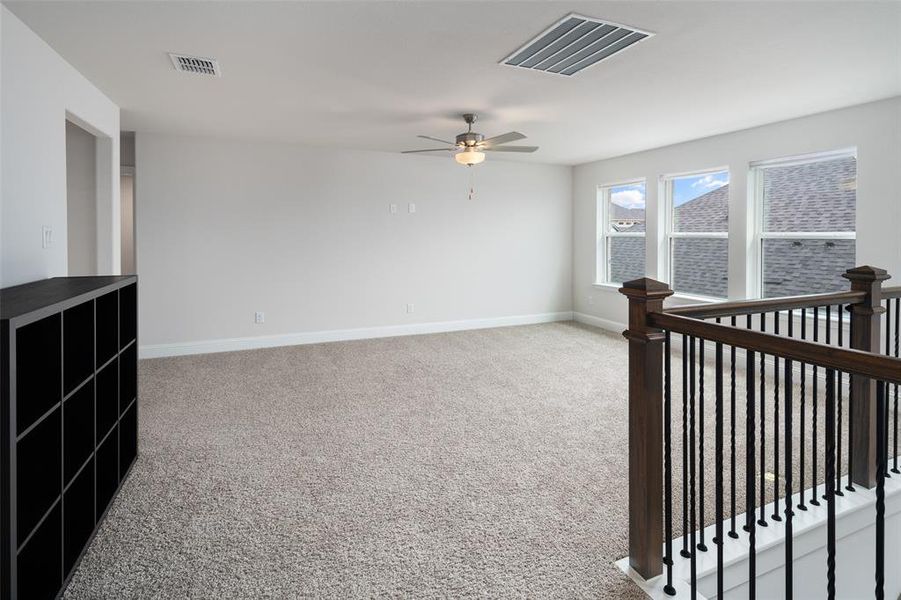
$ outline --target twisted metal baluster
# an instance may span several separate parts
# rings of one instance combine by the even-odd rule
[[[886,356],[891,356],[891,302],[887,301],[885,326],[885,352]],[[886,397],[884,413],[886,432],[886,443],[884,447],[886,464],[888,466],[888,444],[889,414],[888,389],[886,386]],[[886,478],[891,477],[887,466],[884,472]]]
[[[892,319],[891,300],[886,300],[886,320],[885,343],[885,352],[886,356],[891,356],[891,323]],[[885,449],[886,457],[886,466],[885,477],[891,477],[890,473],[887,467],[889,459],[888,454],[889,450],[888,446],[889,416],[889,391],[888,384],[886,384],[885,420],[886,424],[886,445]],[[892,472],[898,473],[897,464],[897,384],[895,384],[895,437],[894,441],[895,459],[894,457],[895,464]],[[895,316],[895,321],[896,325],[901,320],[901,316],[896,311]]]
[[[884,600],[884,573],[885,551],[885,474],[887,463],[885,452],[887,431],[887,424],[884,418],[887,392],[885,383],[879,380],[876,385],[877,423],[876,431],[877,459],[876,494],[876,569],[875,578],[876,582],[875,595],[878,600]]]
[[[721,342],[715,345],[715,444],[716,448],[715,469],[715,524],[716,536],[714,542],[717,547],[717,597],[722,599],[724,590],[723,571],[724,551],[723,528],[723,413],[722,401],[723,397],[723,384],[722,361],[723,355]]]
[[[665,480],[664,489],[665,499],[665,553],[664,562],[666,566],[666,576],[667,582],[664,588],[664,592],[669,595],[675,595],[676,591],[672,584],[673,580],[672,535],[672,464],[671,453],[672,437],[671,408],[671,331],[665,331],[664,368],[664,458]]]
[[[889,393],[888,388],[888,384],[885,384],[885,400],[883,403],[883,409],[884,431],[885,440],[883,446],[883,450],[885,466],[883,470],[883,474],[885,478],[891,478],[888,467],[889,462],[888,449],[889,423],[889,401],[888,397]]]
[[[853,484],[852,476],[853,454],[853,443],[854,419],[852,418],[851,409],[854,403],[853,398],[854,387],[853,382],[853,375],[849,374],[848,402],[849,406],[848,423],[848,466],[847,470],[848,474],[847,484],[844,489],[851,492],[857,491]],[[849,316],[849,339],[851,336],[851,320]],[[850,311],[850,304],[845,309]]]
[[[688,462],[687,458],[689,454],[688,447],[688,367],[687,359],[688,355],[687,349],[689,345],[687,335],[683,334],[682,339],[682,458],[682,516],[683,546],[680,552],[681,557],[688,558],[693,554],[689,551],[688,540],[689,533],[688,526],[688,516],[689,512],[688,499]]]
[[[754,351],[748,351],[747,403],[746,426],[746,464],[747,508],[747,530],[749,534],[749,559],[748,563],[749,575],[748,585],[749,589],[749,598],[756,599],[756,523],[754,517],[754,506],[756,478],[755,467],[755,375],[754,371],[756,362]]]
[[[804,362],[799,363],[801,377],[800,394],[800,475],[799,489],[801,492],[799,496],[800,501],[797,508],[803,511],[807,511],[807,507],[804,502],[805,476],[804,472],[805,468],[805,438],[806,416],[806,366]],[[806,340],[806,308],[802,308],[801,313],[801,339]]]
[[[901,357],[901,298],[895,298],[895,358]],[[895,455],[894,462],[894,467],[892,467],[892,473],[901,473],[898,469],[898,389],[901,385],[895,383],[895,444],[893,454]]]
[[[809,502],[814,506],[821,506],[817,496],[817,490],[818,486],[817,482],[818,444],[818,366],[814,363],[812,367],[813,371],[812,380],[812,400],[813,406],[812,423],[813,427],[812,434],[811,459],[811,484],[812,482],[811,494]],[[819,307],[814,307],[813,312],[813,338],[814,342],[819,342]]]
[[[785,450],[784,458],[785,480],[785,502],[784,506],[785,522],[785,600],[792,600],[793,594],[793,535],[792,528],[793,514],[792,503],[793,485],[792,418],[792,397],[793,389],[792,384],[793,366],[791,360],[785,359],[784,365],[785,413],[784,428]],[[792,311],[789,311],[789,327],[791,336],[792,324]]]
[[[766,367],[765,362],[765,355],[761,351],[760,356],[760,393],[759,397],[760,405],[760,494],[758,525],[764,527],[768,526],[765,516],[765,504],[766,484],[765,480],[766,472],[765,466],[766,456],[766,436],[765,417],[766,413],[765,406],[766,393],[765,380]],[[766,332],[766,312],[760,314],[760,332]]]
[[[697,599],[697,569],[696,532],[697,528],[695,475],[696,471],[696,434],[695,411],[696,390],[695,385],[695,337],[690,337],[690,372],[689,414],[690,442],[689,460],[690,486],[690,545],[691,549],[690,564],[690,577],[691,595],[693,600]]]
[[[832,346],[832,306],[826,306],[826,346]],[[839,461],[841,458],[841,450],[839,450],[833,466],[833,473],[835,477],[841,479],[841,465]],[[837,490],[840,484],[834,482],[832,488],[832,494],[840,496],[841,495]],[[829,500],[826,497],[829,493],[828,487],[823,493],[823,500]],[[833,382],[832,389],[833,397],[832,401],[835,402],[835,382]],[[841,430],[836,434],[841,441]],[[833,413],[833,419],[836,417]]]
[[[736,540],[739,536],[736,530],[736,418],[736,348],[734,345],[730,347],[730,490],[730,530],[727,535]],[[737,323],[737,316],[732,316],[730,321],[732,327],[736,327]]]
[[[705,339],[699,339],[699,393],[698,397],[699,415],[699,488],[701,492],[699,496],[699,521],[700,525],[698,550],[706,552],[708,549],[705,543],[705,529],[704,525],[705,521],[705,468],[704,455],[705,429],[704,406],[704,384],[705,356]]]
[[[841,486],[841,468],[842,446],[842,427],[843,405],[843,374],[840,370],[837,374],[837,436],[836,443],[837,449],[836,454],[837,458],[836,479],[837,477],[835,492],[836,496],[844,496]],[[837,306],[838,344],[839,348],[843,346],[843,320],[844,306],[840,304]]]
[[[748,421],[753,413],[748,405],[753,395],[752,390],[756,384],[756,378],[754,374],[756,365],[756,353],[746,349],[746,458],[745,463],[746,471],[745,475],[746,483],[746,505],[744,531],[750,533],[755,511],[755,493],[753,485],[747,485],[748,480],[756,479],[756,458],[753,440],[747,440],[751,426]],[[746,318],[746,329],[752,329],[752,315],[748,314]]]
[[[774,440],[774,448],[773,459],[774,469],[773,492],[774,504],[771,519],[778,522],[782,521],[782,517],[779,514],[779,479],[780,471],[779,454],[780,442],[779,421],[780,415],[779,408],[779,388],[780,384],[779,359],[778,355],[773,355],[774,368],[773,372],[774,390],[773,401],[774,399],[774,424],[773,428]],[[774,333],[778,336],[780,332],[780,312],[776,311],[775,316],[774,329]]]
[[[836,463],[835,454],[835,407],[834,403],[835,397],[835,371],[827,368],[826,373],[825,421],[826,449],[825,463],[826,473],[825,485],[826,491],[825,499],[827,503],[827,596],[828,600],[835,600],[835,565],[836,543],[835,520],[835,467]]]

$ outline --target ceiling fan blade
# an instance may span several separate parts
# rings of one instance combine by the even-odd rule
[[[529,153],[534,152],[538,150],[538,146],[503,146],[499,147],[488,147],[482,148],[483,151],[490,152],[518,152]]]
[[[415,153],[432,152],[436,152],[455,151],[457,148],[436,148],[432,149],[412,150],[405,151],[400,152],[402,153]]]
[[[457,145],[453,142],[433,137],[424,135],[418,135],[417,137],[424,139],[429,139],[427,140],[435,141],[446,144],[451,145]]]
[[[483,140],[482,144],[487,147],[500,145],[527,138],[526,136],[518,132],[510,132]]]

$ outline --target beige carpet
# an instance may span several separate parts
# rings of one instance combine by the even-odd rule
[[[179,598],[528,597],[641,598],[634,585],[612,564],[627,553],[626,343],[621,337],[567,323],[293,347],[141,361],[140,457],[67,590],[66,598]],[[708,409],[708,440],[712,439],[712,404]],[[708,496],[707,522],[712,518],[712,497]],[[709,465],[707,488],[712,489],[713,472]]]

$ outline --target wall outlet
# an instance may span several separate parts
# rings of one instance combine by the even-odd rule
[[[414,304],[410,303],[409,302],[406,306],[406,311],[409,315],[410,314],[414,313],[414,308],[415,310]]]
[[[51,227],[47,226],[42,226],[42,248],[46,249],[52,246],[53,240],[53,232]]]
[[[414,203],[409,203],[408,206],[408,212],[411,214],[416,213],[416,204]]]
[[[398,205],[394,203],[390,203],[392,204],[389,204],[389,213],[392,214],[397,214],[398,210]]]
[[[254,315],[254,323],[257,324],[261,324],[265,322],[265,316],[264,312],[255,312]]]
[[[593,305],[594,303],[594,298],[591,294],[587,297],[587,301],[589,305]]]

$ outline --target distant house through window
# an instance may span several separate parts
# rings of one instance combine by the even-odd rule
[[[645,239],[646,223],[645,194],[646,190],[644,181],[636,181],[628,183],[599,187],[598,202],[599,229],[598,250],[598,282],[618,284],[645,276]]]
[[[760,242],[760,289],[762,297],[776,297],[848,290],[848,281],[840,276],[855,265],[856,176],[856,151],[850,150],[752,164],[752,181],[756,192],[758,211],[758,238]]]
[[[664,180],[668,212],[667,233],[668,242],[670,283],[673,290],[679,293],[710,297],[725,298],[728,293],[728,221],[729,199],[729,172],[724,170],[676,176],[665,176]]]

